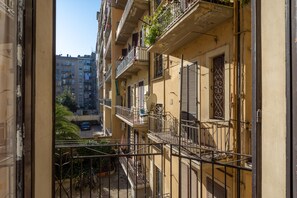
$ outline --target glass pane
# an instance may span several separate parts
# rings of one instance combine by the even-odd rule
[[[0,115],[0,197],[15,197],[15,151],[16,145],[15,141],[16,125],[15,96],[16,68],[15,64],[16,28],[16,0],[0,0],[0,108],[1,106]]]

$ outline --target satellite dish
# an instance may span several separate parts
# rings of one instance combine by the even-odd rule
[[[156,94],[152,94],[148,96],[146,100],[147,111],[149,111],[153,110],[157,102],[157,98]]]

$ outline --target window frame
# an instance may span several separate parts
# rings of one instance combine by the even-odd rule
[[[209,99],[204,102],[209,106],[209,108],[203,111],[209,111],[207,112],[201,112],[205,115],[208,115],[207,118],[212,121],[216,120],[220,121],[225,120],[229,120],[230,118],[230,89],[230,52],[229,48],[230,48],[228,44],[226,44],[211,51],[207,53],[206,54],[206,67],[208,70],[207,74],[209,75],[205,76],[205,80],[208,85],[208,89],[204,91],[208,92],[208,95]],[[223,119],[218,119],[213,117],[212,112],[212,107],[211,100],[212,102],[211,77],[211,71],[213,63],[213,58],[218,56],[224,54],[224,68],[225,72],[224,73],[225,77],[224,82],[224,88],[225,86],[224,95],[225,100],[224,103],[224,108],[225,110]]]
[[[155,53],[154,56],[154,78],[159,78],[163,76],[163,54],[161,54]]]

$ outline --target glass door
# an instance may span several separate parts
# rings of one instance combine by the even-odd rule
[[[16,88],[16,41],[17,30],[16,25],[17,21],[16,14],[16,0],[0,0],[0,108],[0,178],[0,197],[16,197],[16,103],[16,96],[15,92]]]

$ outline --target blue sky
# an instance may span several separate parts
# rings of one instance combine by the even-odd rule
[[[100,8],[101,0],[57,0],[56,3],[57,8],[56,11],[56,54],[62,54],[64,55],[69,54],[72,56],[91,54],[92,51],[95,51],[98,24],[96,18],[96,14]]]

